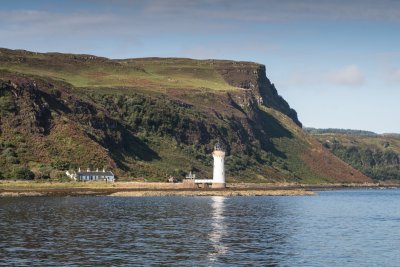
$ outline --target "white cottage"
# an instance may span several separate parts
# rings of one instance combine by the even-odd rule
[[[87,171],[83,171],[79,168],[78,172],[72,171],[73,172],[66,171],[67,176],[68,176],[76,181],[99,181],[114,182],[115,180],[115,176],[112,171],[106,171],[104,168],[102,171],[96,170],[97,171],[92,171],[88,168]]]

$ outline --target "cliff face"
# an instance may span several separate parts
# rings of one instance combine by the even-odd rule
[[[275,87],[266,76],[266,70],[264,65],[249,63],[235,62],[233,63],[220,64],[217,68],[218,72],[222,75],[227,83],[244,91],[250,91],[254,97],[254,101],[281,112],[291,118],[298,126],[302,126],[300,121],[298,120],[297,113],[294,109],[290,108],[289,104],[279,95]]]
[[[39,177],[45,176],[50,171],[52,177],[59,175],[66,169],[79,167],[84,168],[111,168],[120,177],[128,179],[164,180],[170,176],[182,177],[189,170],[195,171],[199,177],[210,177],[212,172],[212,148],[217,141],[224,143],[227,148],[226,164],[228,181],[261,181],[268,182],[281,181],[308,182],[350,181],[363,182],[370,179],[334,156],[311,137],[302,131],[296,114],[280,96],[265,75],[265,67],[254,63],[210,60],[200,61],[185,59],[145,59],[111,60],[88,56],[53,54],[40,54],[0,50],[0,62],[5,70],[0,71],[0,110],[2,115],[0,121],[0,176],[8,178],[13,175],[13,170],[22,166],[29,168]]]

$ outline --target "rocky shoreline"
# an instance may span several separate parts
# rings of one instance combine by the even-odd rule
[[[182,189],[101,189],[79,188],[72,188],[68,189],[19,189],[0,190],[0,197],[17,197],[40,196],[107,196],[130,197],[163,196],[305,196],[314,195],[314,192],[302,189],[291,189],[287,190],[283,189],[279,190],[259,189],[223,189],[219,190],[205,189],[196,189],[192,190]]]
[[[313,185],[307,184],[263,184],[243,183],[229,184],[228,188],[222,189],[201,188],[195,189],[182,188],[180,184],[160,183],[130,182],[119,182],[111,184],[93,182],[81,183],[20,182],[8,182],[2,181],[0,184],[0,197],[39,196],[129,196],[133,197],[148,196],[304,196],[315,195],[315,191],[377,188],[398,188],[399,184],[375,184],[371,183],[365,184],[317,184]]]
[[[225,196],[229,197],[234,196],[307,196],[314,195],[314,192],[299,189],[295,190],[237,190],[227,189],[225,190],[194,190],[164,191],[155,190],[149,191],[144,190],[142,191],[133,191],[117,192],[110,195],[110,196],[127,197],[135,197],[158,196]]]

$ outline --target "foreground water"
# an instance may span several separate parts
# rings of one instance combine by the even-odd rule
[[[274,266],[400,266],[400,190],[356,190],[323,192],[313,197],[163,197],[151,198],[85,197],[56,197],[0,198],[0,265],[36,266],[95,265],[103,266],[118,265],[161,265],[170,266],[175,264],[191,266],[251,265]]]

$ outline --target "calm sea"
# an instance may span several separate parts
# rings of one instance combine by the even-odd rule
[[[400,190],[358,190],[321,192],[312,197],[153,197],[136,198],[102,197],[52,197],[0,198],[0,265],[16,266],[121,266],[147,265],[182,266],[400,266]]]

